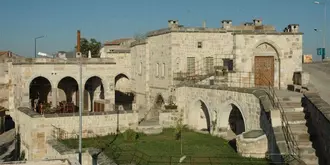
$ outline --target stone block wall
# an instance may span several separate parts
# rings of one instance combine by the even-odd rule
[[[236,137],[236,140],[237,152],[243,156],[244,157],[264,158],[265,158],[266,154],[268,150],[268,146],[267,137],[265,134],[257,137],[249,138],[245,138],[244,136],[246,133],[244,133]],[[246,132],[248,133],[250,132]]]
[[[56,92],[57,87],[60,80],[68,76],[73,78],[79,83],[79,61],[70,61],[56,60],[51,61],[42,59],[35,60],[31,59],[30,60],[20,61],[14,61],[10,63],[9,68],[10,82],[12,82],[12,86],[9,92],[9,104],[14,106],[10,107],[10,109],[13,110],[18,107],[24,106],[25,107],[30,107],[29,92],[29,87],[32,80],[37,77],[40,76],[44,77],[50,81],[52,87],[52,91]],[[83,64],[82,68],[83,84],[84,87],[86,82],[90,77],[96,76],[102,79],[102,83],[104,88],[104,97],[106,103],[105,108],[106,111],[111,111],[115,102],[114,98],[115,96],[115,78],[118,74],[122,73],[130,78],[130,69],[125,68],[119,64],[117,65],[112,58],[106,58],[102,59],[87,59]],[[57,101],[53,100],[51,101],[54,103]]]
[[[314,93],[304,93],[305,96],[302,101],[303,101],[304,110],[306,113],[308,118],[307,119],[307,124],[309,128],[311,139],[312,137],[313,146],[315,147],[317,155],[319,159],[319,163],[322,164],[330,164],[330,157],[329,159],[330,151],[330,105],[321,98],[318,94]]]
[[[58,137],[58,134],[54,133],[58,128],[65,131],[63,132],[67,133],[60,137],[69,138],[74,136],[78,134],[79,126],[79,116],[76,114],[66,114],[66,116],[59,117],[58,115],[54,114],[54,116],[42,116],[29,109],[25,108],[21,108],[16,111],[15,115],[15,119],[17,132],[20,132],[21,138],[22,148],[27,150],[26,152],[28,160],[38,160],[44,158],[45,154],[48,152],[46,143],[47,141]],[[102,113],[99,115],[84,115],[82,119],[83,123],[83,138],[90,137],[90,134],[101,136],[107,135],[112,133],[116,133],[117,125],[118,120],[119,122],[119,128],[121,132],[129,128],[136,129],[138,121],[138,117],[136,113],[124,113],[120,114],[112,113]]]

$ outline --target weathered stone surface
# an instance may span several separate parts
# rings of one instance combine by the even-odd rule
[[[320,164],[322,164],[330,161],[329,157],[330,153],[330,114],[329,116],[330,110],[330,106],[316,93],[304,93],[305,97],[303,100],[304,111],[308,114],[307,122],[308,122],[310,129],[311,138],[316,147],[317,152],[318,150],[319,156],[319,160]]]

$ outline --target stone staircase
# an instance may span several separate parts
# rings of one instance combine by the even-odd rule
[[[303,107],[301,106],[301,102],[302,94],[294,92],[277,92],[278,100],[282,107],[287,120],[294,138],[297,143],[299,149],[298,154],[302,161],[303,161],[308,165],[318,165],[318,157],[316,156],[316,152],[312,145],[308,131],[308,127],[306,126],[306,122],[305,115],[303,111]],[[289,152],[286,142],[283,130],[281,126],[278,126],[274,128],[273,127],[277,145],[282,155],[288,154]]]
[[[159,124],[159,119],[158,117],[154,117],[154,118],[149,119],[141,122],[138,126],[137,131],[140,132],[147,134],[158,134],[162,132],[163,131],[163,127]]]

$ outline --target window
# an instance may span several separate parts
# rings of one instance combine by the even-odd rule
[[[223,59],[223,66],[226,67],[227,67],[228,71],[233,71],[233,60],[231,59]]]
[[[142,62],[140,62],[139,69],[139,74],[142,74]]]
[[[190,73],[190,75],[195,73],[195,57],[187,57],[187,71],[189,75]]]
[[[198,42],[197,45],[198,48],[202,48],[202,42]]]
[[[159,75],[159,63],[157,63],[156,66],[156,77],[160,76]]]
[[[206,69],[205,67],[206,73],[206,74],[210,74],[214,72],[214,61],[213,57],[206,57],[205,59],[205,63]]]
[[[165,63],[163,63],[162,66],[162,77],[165,77]]]

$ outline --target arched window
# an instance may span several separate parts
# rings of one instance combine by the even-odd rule
[[[139,73],[141,76],[142,72],[142,62],[140,62],[139,69]]]
[[[165,63],[163,63],[162,66],[162,77],[165,77]]]
[[[156,77],[160,76],[159,75],[159,66],[160,68],[159,63],[157,63],[156,66]]]

